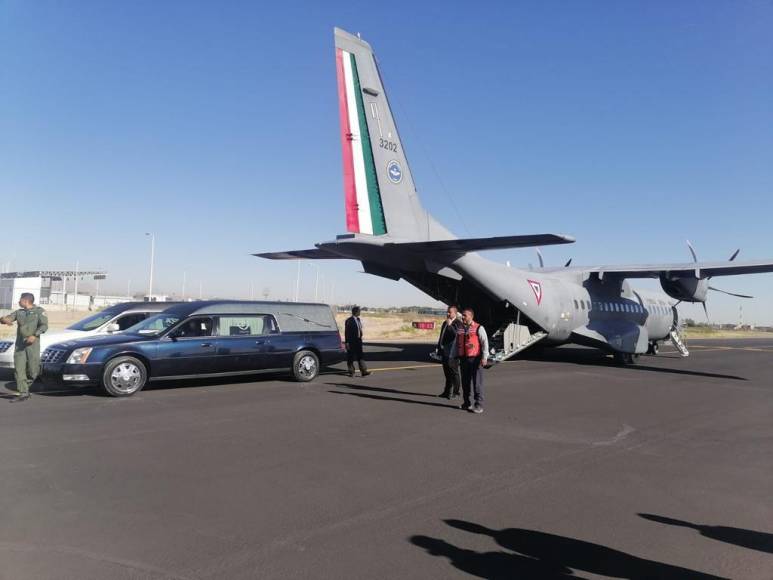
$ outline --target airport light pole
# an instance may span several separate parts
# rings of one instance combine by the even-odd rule
[[[298,260],[297,263],[297,269],[295,289],[295,302],[299,301],[300,280],[301,274],[301,267],[300,260]]]
[[[310,262],[309,265],[315,267],[316,269],[316,275],[314,295],[314,301],[317,302],[318,300],[318,295],[320,276],[320,269],[318,265],[316,263]]]
[[[77,307],[78,291],[79,268],[79,263],[80,262],[76,261],[75,275],[74,288],[73,311],[75,311]]]
[[[155,234],[146,232],[145,235],[150,236],[151,242],[150,268],[149,271],[149,280],[148,301],[152,301],[153,287],[154,262],[155,244]]]

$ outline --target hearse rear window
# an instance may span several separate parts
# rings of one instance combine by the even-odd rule
[[[218,336],[256,336],[277,333],[279,329],[273,316],[269,315],[231,315],[219,317]]]

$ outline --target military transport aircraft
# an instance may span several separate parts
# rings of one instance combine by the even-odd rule
[[[334,31],[344,175],[346,233],[329,242],[318,243],[314,249],[254,254],[268,259],[359,259],[367,273],[394,280],[403,279],[439,301],[474,307],[477,319],[491,330],[494,360],[504,360],[538,343],[547,344],[575,343],[599,348],[612,353],[620,364],[633,364],[640,353],[656,354],[660,342],[670,339],[684,357],[689,354],[680,335],[676,301],[706,303],[708,290],[719,290],[709,285],[712,277],[773,271],[773,261],[736,262],[737,251],[728,261],[700,262],[691,247],[693,262],[688,263],[576,267],[517,269],[482,258],[476,251],[573,243],[575,239],[562,233],[459,239],[434,219],[421,205],[373,52],[367,42],[338,28]],[[634,278],[659,278],[663,292],[634,289],[628,281]]]

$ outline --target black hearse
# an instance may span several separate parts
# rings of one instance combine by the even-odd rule
[[[240,375],[264,372],[289,371],[297,381],[311,381],[318,375],[321,367],[339,362],[346,356],[331,306],[322,304],[279,302],[201,301],[178,304],[150,317],[120,334],[79,339],[54,345],[44,351],[42,358],[44,378],[74,385],[100,384],[112,397],[128,396],[140,391],[149,380],[162,380]]]

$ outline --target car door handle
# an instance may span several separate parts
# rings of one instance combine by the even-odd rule
[[[213,345],[210,343],[202,343],[200,346],[203,348],[210,347]]]
[[[261,345],[265,344],[265,340],[258,340],[254,342],[257,345]]]

